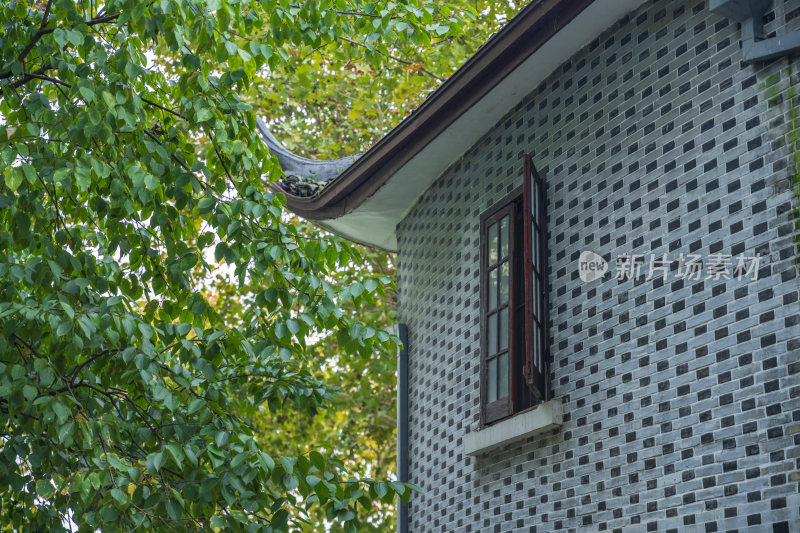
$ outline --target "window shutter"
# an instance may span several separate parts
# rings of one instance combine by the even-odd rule
[[[544,190],[544,182],[534,167],[529,154],[524,154],[523,159],[523,208],[525,312],[524,331],[525,345],[525,362],[522,371],[528,386],[538,402],[545,401],[548,393],[546,383],[549,372],[547,361],[547,334],[548,330],[546,322],[547,294],[546,266],[546,240]]]

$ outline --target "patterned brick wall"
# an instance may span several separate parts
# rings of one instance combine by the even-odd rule
[[[800,307],[792,219],[792,117],[790,84],[800,88],[800,60],[783,58],[762,65],[741,66],[738,25],[709,13],[705,2],[651,1],[624,19],[555,72],[435,182],[398,228],[400,317],[410,330],[410,476],[426,492],[411,499],[411,532],[530,531],[800,531]],[[479,427],[479,215],[521,183],[520,150],[529,151],[548,182],[550,312],[554,394],[564,402],[565,426],[476,459],[463,454],[463,435]],[[592,250],[612,261],[622,253],[651,254],[763,254],[758,280],[680,280],[674,266],[667,280],[618,280],[611,274],[588,284],[578,279],[577,258],[581,250]],[[778,0],[767,15],[767,32],[800,30],[800,1]]]

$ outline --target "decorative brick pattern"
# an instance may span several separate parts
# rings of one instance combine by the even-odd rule
[[[790,107],[788,86],[800,87],[800,60],[784,58],[753,66],[741,66],[738,25],[709,13],[705,2],[651,1],[625,18],[556,71],[434,183],[398,228],[400,317],[410,331],[410,480],[424,488],[410,503],[411,532],[687,531],[800,532],[800,307],[792,215]],[[479,215],[521,183],[520,151],[528,151],[548,180],[549,266],[553,390],[564,402],[565,426],[476,459],[463,454],[463,435],[479,427]],[[621,254],[763,254],[758,280],[617,280],[611,274],[588,284],[578,278],[577,257],[586,248],[611,259]],[[800,30],[800,6],[796,0],[777,0],[766,18],[768,33]]]

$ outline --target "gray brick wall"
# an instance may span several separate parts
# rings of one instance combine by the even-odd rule
[[[400,317],[410,331],[410,477],[425,493],[411,498],[411,532],[529,531],[800,531],[800,309],[793,226],[791,107],[789,85],[800,86],[800,60],[785,58],[754,66],[741,66],[738,26],[708,12],[705,2],[652,1],[621,21],[555,72],[434,183],[398,228]],[[479,427],[479,215],[521,183],[520,150],[529,151],[548,182],[550,313],[554,395],[564,401],[565,426],[476,459],[463,454],[463,435]],[[612,261],[621,253],[659,254],[763,254],[758,280],[679,280],[673,271],[666,281],[619,281],[611,274],[588,284],[578,279],[577,257],[586,248]],[[800,30],[800,1],[778,0],[767,16],[767,32]]]

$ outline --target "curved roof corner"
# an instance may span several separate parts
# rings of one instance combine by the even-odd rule
[[[281,191],[292,196],[309,197],[318,194],[326,184],[337,177],[357,159],[360,155],[333,160],[313,160],[295,154],[285,148],[273,135],[266,124],[261,118],[257,118],[257,127],[262,138],[272,154],[276,156],[286,176],[280,183]]]

